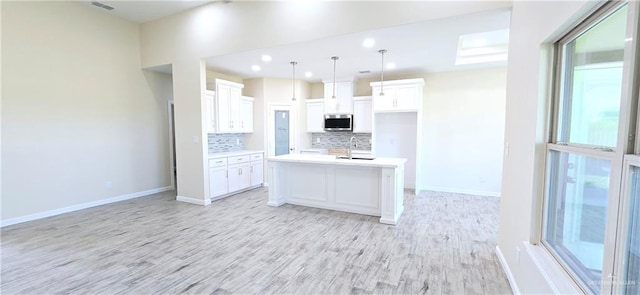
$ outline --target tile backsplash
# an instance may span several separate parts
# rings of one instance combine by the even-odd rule
[[[357,139],[358,145],[355,149],[362,150],[371,150],[371,133],[359,133],[355,134],[351,132],[344,132],[338,131],[336,132],[312,133],[312,148],[348,148],[350,138],[355,135]]]
[[[217,134],[210,133],[208,136],[208,153],[228,152],[242,150],[244,149],[243,134]]]

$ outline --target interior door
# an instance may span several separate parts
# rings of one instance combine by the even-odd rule
[[[275,134],[274,139],[275,147],[275,156],[286,154],[289,154],[290,148],[290,115],[288,110],[274,110],[274,118]]]

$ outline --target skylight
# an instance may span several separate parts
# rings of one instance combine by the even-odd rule
[[[459,38],[458,48],[456,60],[456,65],[460,65],[480,63],[506,61],[507,57],[509,38],[509,29],[499,30],[465,35],[461,35]]]

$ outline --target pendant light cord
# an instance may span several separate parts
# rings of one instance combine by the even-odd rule
[[[332,59],[334,63],[333,74],[333,94],[332,99],[336,99],[336,61],[340,58],[336,56],[333,56]]]
[[[292,101],[296,101],[295,92],[295,67],[297,63],[296,61],[291,61],[290,63],[292,66],[293,71],[292,72],[292,92]]]
[[[380,96],[384,96],[384,90],[383,92],[384,82],[384,56],[387,51],[386,49],[382,49],[378,51],[381,55],[381,85]]]

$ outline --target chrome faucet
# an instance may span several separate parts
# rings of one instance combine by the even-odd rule
[[[353,145],[356,149],[358,146],[358,141],[356,137],[357,136],[352,136],[350,139],[349,143],[349,147],[348,154],[349,159],[352,159],[352,147]],[[355,139],[355,145],[352,144]]]

